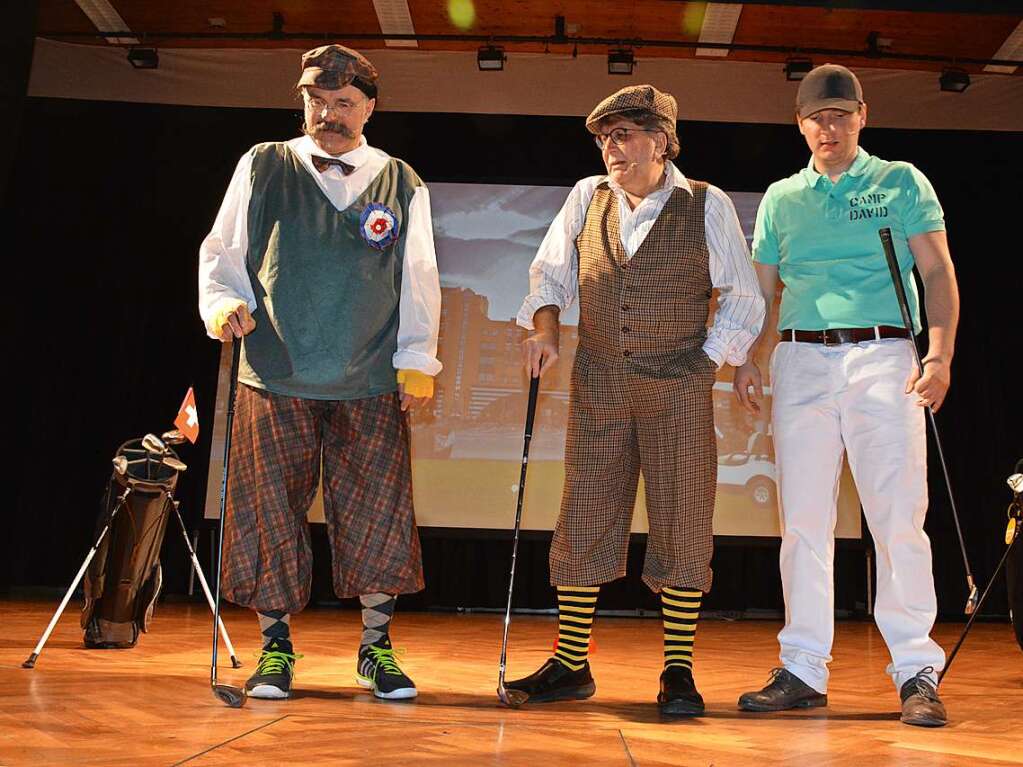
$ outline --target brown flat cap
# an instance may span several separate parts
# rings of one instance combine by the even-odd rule
[[[798,89],[796,103],[798,117],[803,118],[825,109],[836,109],[848,112],[856,112],[863,102],[862,88],[855,74],[844,66],[831,64],[824,64],[813,69],[803,78]]]
[[[595,135],[598,131],[597,123],[604,118],[632,110],[643,110],[671,124],[673,133],[677,117],[677,103],[674,97],[658,90],[651,85],[637,85],[624,88],[601,101],[586,119],[586,128]]]
[[[302,70],[298,86],[311,86],[334,90],[353,84],[361,90],[367,90],[359,85],[369,86],[375,92],[375,84],[378,77],[378,71],[363,55],[354,50],[338,44],[332,44],[319,47],[306,52],[301,58]]]

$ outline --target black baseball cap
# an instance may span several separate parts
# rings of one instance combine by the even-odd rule
[[[861,85],[854,73],[842,65],[825,64],[810,71],[801,82],[797,92],[796,109],[800,119],[825,109],[837,109],[849,112],[856,112],[863,103],[863,97]]]

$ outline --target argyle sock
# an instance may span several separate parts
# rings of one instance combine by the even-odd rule
[[[290,636],[290,614],[283,611],[261,611],[257,613],[263,641],[263,648],[267,650],[276,639],[279,651],[292,652],[292,648]]]
[[[599,590],[599,586],[557,586],[559,621],[559,633],[554,657],[570,670],[577,671],[582,669],[587,660],[593,620]]]
[[[372,593],[359,596],[362,607],[363,632],[360,644],[360,648],[377,642],[388,635],[390,623],[394,613],[396,602],[396,596],[380,593]]]
[[[661,592],[662,613],[664,632],[664,667],[679,666],[692,669],[693,657],[693,647],[702,599],[702,591],[692,589],[665,587]]]

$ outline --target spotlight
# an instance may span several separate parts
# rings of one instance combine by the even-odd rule
[[[134,47],[129,49],[127,57],[131,65],[137,69],[157,69],[159,64],[159,58],[156,48],[140,48]]]
[[[787,81],[801,81],[813,68],[813,64],[811,60],[806,58],[790,58],[786,60],[784,69]]]
[[[611,50],[608,54],[608,74],[615,75],[632,75],[635,62],[633,51],[626,49]]]
[[[969,86],[971,82],[969,75],[965,70],[954,68],[945,68],[939,78],[940,90],[943,91],[960,93],[966,90]]]
[[[503,48],[498,47],[491,45],[483,46],[478,49],[477,58],[478,67],[480,71],[500,71],[504,69],[504,63],[506,59]]]

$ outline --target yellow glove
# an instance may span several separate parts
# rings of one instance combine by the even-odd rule
[[[403,385],[403,393],[418,398],[428,398],[433,396],[434,388],[434,378],[417,370],[409,369],[402,369],[397,371],[397,382]]]
[[[229,340],[233,335],[229,323],[229,317],[237,312],[237,317],[242,329],[243,334],[249,333],[255,326],[255,322],[252,318],[245,300],[226,298],[221,301],[207,328],[211,334],[223,340]]]

